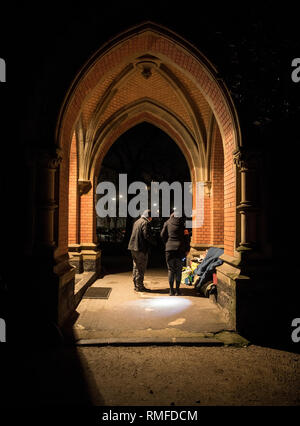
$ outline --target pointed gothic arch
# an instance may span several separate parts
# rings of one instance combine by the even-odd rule
[[[95,233],[95,178],[98,174],[102,159],[109,148],[120,135],[138,123],[146,121],[159,127],[175,141],[182,151],[188,163],[193,182],[202,181],[206,187],[204,205],[206,218],[202,227],[195,230],[192,243],[194,250],[208,247],[216,242],[224,248],[224,255],[227,261],[236,265],[240,262],[238,248],[241,241],[245,244],[239,222],[245,218],[237,212],[236,205],[240,201],[237,165],[242,146],[239,120],[231,97],[217,70],[197,48],[172,31],[151,22],[147,22],[121,33],[101,47],[87,62],[78,73],[65,97],[57,122],[56,139],[62,159],[59,169],[59,216],[57,258],[69,251],[80,258],[87,269],[100,270],[100,256]],[[212,214],[213,205],[217,205],[216,190],[223,201],[221,214]],[[215,155],[222,150],[222,166],[219,175],[212,170],[219,163]],[[72,241],[68,240],[69,226],[76,226],[72,231]],[[76,194],[75,201],[72,206],[69,198],[71,193]],[[77,178],[70,178],[70,163]],[[216,186],[214,181],[217,175],[219,180]]]

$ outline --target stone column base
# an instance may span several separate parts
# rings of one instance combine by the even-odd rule
[[[69,317],[73,313],[75,309],[74,291],[75,285],[75,276],[76,268],[69,263],[68,255],[56,259],[56,263],[54,267],[54,281],[52,285],[56,287],[57,297],[57,323],[60,328]]]
[[[219,258],[224,261],[222,262],[224,263],[216,268],[217,274],[217,301],[218,305],[222,308],[223,313],[227,319],[229,327],[233,329],[233,330],[237,330],[237,317],[236,313],[237,309],[237,280],[242,278],[240,276],[239,260],[228,256],[224,254]]]
[[[76,274],[93,271],[99,276],[101,272],[101,251],[97,245],[93,243],[84,243],[82,244],[74,244],[69,246],[69,250],[70,262],[76,269]]]
[[[101,270],[101,251],[89,250],[81,250],[83,266],[84,271],[92,271],[96,272],[97,278],[100,274]]]
[[[282,297],[272,278],[271,267],[267,260],[262,260],[246,258],[234,258],[224,254],[220,257],[223,261],[223,265],[217,267],[217,302],[222,309],[228,321],[230,327],[251,340],[259,338],[265,339],[271,333],[274,328],[274,321],[283,316]],[[282,322],[286,321],[282,318]]]
[[[69,261],[71,265],[75,267],[75,272],[76,274],[80,274],[84,272],[83,261],[82,255],[80,251],[78,251],[78,248],[80,248],[80,245],[72,245],[74,246],[69,246]]]

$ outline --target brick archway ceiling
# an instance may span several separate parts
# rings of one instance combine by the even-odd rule
[[[156,56],[144,55],[126,65],[118,67],[107,77],[103,78],[85,100],[82,106],[77,130],[81,135],[79,139],[81,148],[79,174],[82,181],[90,178],[90,172],[94,157],[94,148],[98,143],[98,135],[105,125],[109,126],[115,116],[120,112],[125,113],[127,109],[139,104],[142,112],[146,101],[155,105],[160,105],[157,115],[163,117],[167,113],[175,118],[186,128],[198,151],[205,149],[207,145],[208,133],[210,129],[209,125],[212,114],[211,109],[203,96],[193,83],[177,70],[165,65]],[[157,120],[148,115],[147,120],[156,126]],[[184,152],[183,144],[173,137]],[[192,162],[189,161],[190,168],[193,169]],[[202,160],[206,156],[202,152]],[[159,125],[162,129],[167,126]],[[171,136],[172,130],[167,133]]]
[[[60,144],[69,150],[72,134],[76,129],[79,142],[80,174],[83,180],[90,178],[87,172],[93,159],[91,155],[96,141],[98,129],[109,123],[112,117],[127,107],[144,99],[151,101],[172,117],[176,117],[181,126],[186,129],[197,147],[203,163],[209,156],[209,143],[213,128],[211,122],[217,122],[223,138],[224,154],[231,153],[237,145],[235,124],[236,120],[226,94],[220,87],[207,64],[203,64],[184,47],[161,32],[159,28],[146,28],[119,38],[117,42],[111,44],[95,55],[83,70],[68,93],[62,112],[58,128]],[[201,165],[206,168],[206,164]]]
[[[205,161],[205,151],[212,128],[210,124],[213,113],[209,105],[195,84],[176,69],[165,65],[158,58],[151,55],[143,55],[125,66],[121,66],[108,76],[103,79],[86,98],[82,105],[77,128],[81,133],[79,139],[82,151],[80,157],[80,167],[79,174],[82,180],[89,179],[91,167],[94,159],[94,148],[99,141],[97,137],[101,129],[112,122],[114,116],[121,112],[125,112],[134,105],[140,105],[141,111],[145,102],[159,105],[161,118],[166,114],[173,116],[185,127],[197,149],[195,156],[202,150],[202,160]],[[156,126],[158,119],[148,114],[146,119]],[[185,155],[189,155],[184,148],[182,143],[173,136]],[[192,162],[188,160],[191,170],[193,169]],[[165,126],[161,124],[159,127],[165,130]],[[167,133],[171,136],[172,130]],[[124,131],[128,126],[124,125]]]
[[[189,133],[183,128],[177,129],[178,123],[174,124],[172,116],[167,116],[164,112],[160,114],[155,113],[157,106],[149,102],[149,108],[145,108],[145,111],[139,109],[139,104],[133,106],[131,111],[136,109],[134,114],[129,113],[126,120],[118,120],[117,118],[118,125],[112,127],[112,132],[109,132],[107,136],[100,143],[96,144],[94,148],[98,155],[92,155],[92,160],[90,164],[89,176],[98,176],[102,161],[110,147],[118,138],[120,136],[128,130],[141,122],[147,122],[156,126],[168,134],[179,147],[181,150],[186,160],[190,170],[192,181],[196,180],[197,176],[195,166],[195,162],[197,165],[197,159],[193,158],[193,155],[198,158],[198,153],[195,146],[188,150],[186,142],[187,141],[191,142]],[[166,115],[165,118],[161,115]]]
[[[83,104],[81,114],[83,127],[87,130],[93,126],[99,127],[120,109],[141,99],[148,98],[161,105],[167,110],[180,118],[196,140],[200,138],[206,145],[208,128],[211,113],[211,109],[203,96],[191,81],[186,78],[178,71],[159,63],[158,58],[155,58],[153,64],[158,63],[159,67],[153,66],[150,70],[149,75],[143,76],[143,70],[138,67],[138,61],[133,65],[131,64],[124,68],[119,67],[109,78],[105,78],[93,91],[87,98]]]

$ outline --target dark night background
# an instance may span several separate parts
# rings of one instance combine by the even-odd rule
[[[296,2],[275,3],[270,1],[262,2],[227,2],[208,5],[203,2],[134,2],[88,2],[77,4],[62,2],[7,4],[1,6],[0,57],[5,59],[7,66],[7,83],[0,83],[1,111],[1,178],[3,222],[1,232],[1,279],[6,283],[17,277],[7,265],[15,269],[20,262],[19,271],[23,274],[22,254],[26,236],[26,208],[32,194],[28,193],[26,185],[26,164],[36,147],[53,147],[55,126],[64,97],[79,69],[101,45],[114,36],[132,26],[148,20],[165,26],[174,31],[196,46],[216,67],[232,95],[242,125],[242,137],[245,144],[261,151],[269,175],[269,216],[274,236],[274,254],[280,261],[291,252],[291,247],[297,239],[298,223],[298,212],[295,205],[298,197],[298,157],[300,106],[300,85],[291,81],[292,59],[300,57],[299,22]],[[292,272],[284,267],[277,269],[287,280],[291,278]]]
[[[17,304],[16,300],[22,299],[18,290],[30,283],[26,263],[23,259],[24,248],[27,243],[26,217],[35,195],[29,191],[27,168],[37,148],[53,147],[55,142],[55,127],[64,97],[77,73],[99,47],[122,31],[148,20],[164,26],[177,33],[198,48],[215,66],[230,92],[239,116],[243,141],[245,145],[260,151],[266,168],[265,173],[269,185],[268,200],[269,231],[272,235],[274,266],[274,278],[279,280],[283,298],[287,304],[292,300],[298,300],[298,293],[291,293],[291,284],[298,284],[296,265],[299,263],[297,245],[299,237],[298,203],[299,165],[300,83],[293,83],[291,61],[300,56],[299,15],[298,1],[275,2],[271,1],[221,2],[186,1],[182,2],[149,0],[145,1],[68,2],[10,3],[1,4],[0,19],[0,57],[5,59],[7,67],[7,83],[0,83],[1,161],[0,173],[1,203],[0,280],[0,317],[7,318],[8,305],[6,299],[7,289],[12,285],[13,291],[10,305],[14,316]],[[27,339],[28,322],[25,316],[17,323],[21,334]],[[14,400],[19,400],[17,385],[14,389]],[[17,350],[14,362],[19,363]],[[42,418],[51,414],[47,409]]]
[[[120,136],[107,153],[102,163],[103,166],[112,168],[120,173],[127,173],[129,183],[140,180],[148,185],[152,181],[156,181],[160,182],[164,180],[170,183],[176,181],[183,182],[191,180],[189,168],[185,159],[181,151],[174,141],[165,133],[158,128],[146,122],[137,125]]]

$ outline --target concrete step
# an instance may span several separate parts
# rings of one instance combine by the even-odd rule
[[[77,274],[75,277],[75,289],[74,294],[75,306],[77,307],[81,300],[84,294],[88,287],[89,287],[94,283],[97,278],[96,273],[92,271],[90,272],[85,272],[81,274]]]
[[[185,335],[177,336],[170,336],[154,335],[146,337],[147,336],[133,335],[136,333],[130,333],[126,336],[103,336],[79,339],[74,343],[78,346],[105,346],[109,345],[114,346],[140,346],[163,345],[200,346],[227,346],[246,347],[251,343],[235,332],[225,330],[217,333],[203,333],[196,336]]]
[[[189,338],[179,337],[168,339],[158,337],[154,339],[150,337],[151,338],[134,338],[130,337],[126,338],[122,337],[123,338],[105,338],[85,339],[81,339],[76,342],[76,346],[107,346],[105,345],[114,346],[152,346],[159,345],[164,346],[175,345],[208,346],[223,346],[224,344],[220,340],[212,338],[194,338],[196,337]]]

